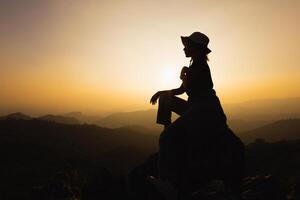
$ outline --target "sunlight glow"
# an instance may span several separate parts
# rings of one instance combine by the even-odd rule
[[[179,76],[179,72],[176,71],[176,68],[166,68],[162,69],[162,70],[160,74],[161,74],[160,80],[161,79],[163,85],[166,86],[175,87],[178,83],[180,81]]]
[[[0,115],[21,111],[35,112],[39,114],[78,111],[94,113],[156,108],[149,103],[149,98],[158,91],[178,88],[182,83],[179,77],[181,68],[189,65],[190,58],[185,57],[180,36],[187,36],[196,30],[205,33],[210,39],[209,46],[212,51],[209,55],[209,63],[215,90],[224,102],[230,103],[265,98],[284,98],[300,96],[300,62],[299,58],[300,44],[299,30],[300,0],[285,1],[273,0],[267,7],[265,1],[240,1],[236,0],[222,1],[211,0],[189,1],[179,0],[171,4],[167,1],[143,1],[135,0],[125,1],[121,0],[109,1],[82,0],[70,1],[53,0],[49,1],[16,1],[2,0],[0,4],[0,22],[1,26],[0,43]]]

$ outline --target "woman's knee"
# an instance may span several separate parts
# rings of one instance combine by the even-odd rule
[[[172,98],[172,96],[175,97],[173,96],[175,95],[171,95],[169,92],[167,92],[163,93],[160,97],[159,100],[160,104],[162,102],[170,102]]]

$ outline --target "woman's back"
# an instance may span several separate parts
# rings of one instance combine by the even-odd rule
[[[213,82],[211,76],[210,70],[208,65],[206,61],[194,61],[192,65],[188,68],[189,70],[187,71],[185,80],[183,80],[183,84],[186,92],[190,99],[191,98],[200,98],[204,96],[208,96],[214,94],[213,86]]]

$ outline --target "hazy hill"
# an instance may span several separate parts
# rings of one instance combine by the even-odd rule
[[[288,119],[284,120],[280,120],[275,122],[253,130],[244,132],[239,134],[240,137],[247,143],[252,142],[257,138],[261,138],[265,139],[269,142],[271,142],[283,140],[289,140],[300,139],[300,119]]]
[[[126,146],[131,148],[135,148],[141,153],[148,155],[149,152],[155,151],[156,145],[158,140],[158,136],[149,135],[142,132],[133,131],[125,128],[115,129],[102,128],[94,125],[69,125],[35,119],[31,120],[0,120],[0,145],[2,149],[1,153],[10,152],[10,157],[4,156],[14,164],[19,159],[30,161],[41,161],[45,159],[49,161],[53,158],[60,160],[74,157],[81,158],[95,158],[99,156],[102,156],[115,149]]]
[[[0,119],[9,119],[20,120],[18,119],[25,120],[30,120],[31,118],[30,116],[20,112],[15,112],[17,113],[12,113],[5,116],[0,117]]]
[[[228,124],[234,131],[238,132],[242,132],[251,130],[262,126],[280,119],[287,118],[300,118],[300,98],[288,98],[284,99],[274,99],[256,100],[233,104],[224,104],[224,109],[226,114],[228,118]],[[115,128],[126,126],[136,125],[143,126],[149,129],[153,129],[157,131],[161,131],[161,126],[155,123],[157,110],[155,108],[150,110],[143,110],[132,112],[125,112],[115,113],[93,122],[96,124],[104,127]],[[173,119],[177,119],[175,115]]]
[[[133,132],[147,134],[159,134],[160,132],[160,131],[153,129],[148,128],[144,126],[136,125],[126,125],[128,126],[123,126],[119,128],[114,129],[117,131],[120,131],[129,130]]]
[[[75,118],[81,122],[82,123],[86,123],[93,124],[101,118],[101,116],[94,116],[86,115],[80,112],[76,111],[77,112],[72,112],[64,114],[62,116]]]
[[[239,133],[255,129],[261,127],[270,123],[272,122],[270,121],[266,121],[260,120],[252,121],[240,119],[230,119],[226,122],[228,122],[228,126],[237,133]]]
[[[54,149],[65,148],[65,145],[70,145],[68,148],[72,149],[73,153],[78,151],[72,148],[84,148],[85,150],[82,149],[81,153],[87,152],[86,156],[101,153],[120,146],[133,146],[140,147],[143,149],[147,148],[142,141],[145,141],[150,138],[157,138],[139,131],[124,127],[116,129],[103,128],[95,125],[64,124],[51,121],[46,121],[38,119],[33,119],[31,120],[1,120],[0,123],[1,137],[0,143],[4,144],[13,143],[19,143],[26,144],[27,142],[32,143],[50,145],[52,144],[51,148]],[[141,131],[147,129],[139,129]],[[85,151],[96,150],[89,152]]]
[[[269,99],[255,100],[232,104],[224,104],[224,109],[228,119],[228,124],[234,131],[239,133],[255,129],[281,119],[292,118],[300,118],[300,98],[287,98],[285,99]],[[103,127],[112,128],[118,128],[126,126],[135,127],[134,129],[140,129],[141,127],[158,132],[162,130],[162,126],[155,124],[157,109],[151,109],[149,110],[142,110],[131,112],[120,112],[111,114],[105,117],[97,116],[89,116],[79,112],[72,112],[57,116],[58,115],[51,115],[43,116],[39,119],[54,121],[61,123],[72,124],[84,123],[95,124]],[[10,115],[13,118],[30,119],[30,116],[20,113],[15,113]],[[172,120],[176,119],[175,114]]]
[[[100,126],[112,128],[124,127],[134,127],[139,129],[142,127],[158,132],[162,130],[162,126],[159,125],[155,123],[157,110],[151,109],[153,110],[148,110],[131,112],[115,113],[110,115],[95,122],[95,124],[99,125]],[[259,120],[252,121],[240,119],[229,119],[228,122],[229,125],[234,131],[239,132],[251,130],[255,128],[257,128],[267,124],[271,122],[267,121]],[[174,115],[173,120],[177,119],[176,118],[176,115]]]
[[[110,129],[98,127],[94,125],[70,125],[35,119],[32,120],[0,120],[0,155],[2,159],[2,164],[0,167],[1,177],[0,194],[7,192],[18,197],[22,197],[26,192],[30,191],[32,186],[44,184],[58,171],[67,166],[71,165],[84,171],[89,172],[91,168],[97,168],[104,167],[115,173],[128,173],[128,171],[145,160],[148,156],[157,150],[157,146],[158,136],[151,135],[125,129]]]
[[[37,119],[47,121],[51,121],[64,124],[80,124],[80,121],[73,117],[69,117],[57,115],[53,115],[49,114],[49,115],[42,116],[37,118]]]
[[[75,111],[76,112],[71,112],[63,114],[63,116],[68,117],[76,118],[76,119],[81,121],[82,120],[86,120],[84,119],[85,117],[83,114],[83,113]]]
[[[115,128],[119,128],[119,127],[135,125],[143,126],[149,129],[161,129],[161,127],[155,123],[156,119],[156,113],[157,111],[153,109],[149,110],[146,110],[130,112],[125,112],[115,113],[101,119],[96,122],[96,124],[104,127]]]
[[[224,109],[229,119],[240,119],[252,121],[272,121],[284,118],[300,118],[300,96],[295,98],[273,99],[264,99],[248,101],[239,103],[231,104],[224,104]]]

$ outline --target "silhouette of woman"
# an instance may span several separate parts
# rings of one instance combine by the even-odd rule
[[[159,144],[159,155],[158,166],[160,179],[170,181],[173,185],[182,190],[190,190],[194,182],[201,176],[202,183],[210,179],[216,174],[221,174],[221,170],[231,178],[234,176],[236,180],[240,179],[242,173],[243,163],[243,145],[241,142],[227,126],[227,120],[213,86],[210,70],[207,62],[208,60],[207,56],[211,51],[207,46],[209,42],[209,38],[204,34],[199,32],[194,32],[189,36],[181,38],[184,48],[185,56],[191,58],[190,66],[182,68],[180,75],[182,82],[181,87],[171,90],[159,91],[152,96],[150,103],[154,105],[159,99],[156,123],[164,125],[165,129],[160,135]],[[215,164],[221,162],[218,158],[222,157],[226,160],[226,155],[220,154],[226,152],[225,148],[232,147],[238,147],[233,151],[238,152],[235,161],[227,161],[227,165],[228,169],[220,169],[221,165]],[[172,123],[171,118],[172,111],[181,116]],[[189,96],[187,101],[175,96],[185,93]],[[200,158],[199,165],[196,164],[195,157]],[[194,153],[198,155],[193,157]],[[229,169],[232,173],[228,173]],[[233,173],[232,170],[237,170]]]
[[[174,112],[179,115],[183,115],[190,108],[193,103],[201,103],[204,107],[208,102],[211,106],[211,100],[214,99],[215,106],[219,109],[223,119],[226,121],[226,118],[215,92],[213,88],[213,84],[209,67],[207,63],[208,59],[207,56],[211,51],[207,46],[209,42],[209,38],[201,32],[195,32],[187,37],[181,37],[182,42],[184,46],[184,50],[186,57],[191,57],[190,67],[183,67],[180,74],[180,78],[182,81],[181,87],[171,90],[159,91],[153,95],[150,101],[153,105],[156,104],[157,100],[159,99],[158,111],[157,116],[157,123],[164,125],[166,129],[171,123],[171,113]],[[188,96],[188,100],[186,101],[183,99],[176,97],[176,96],[184,93],[185,91]]]

